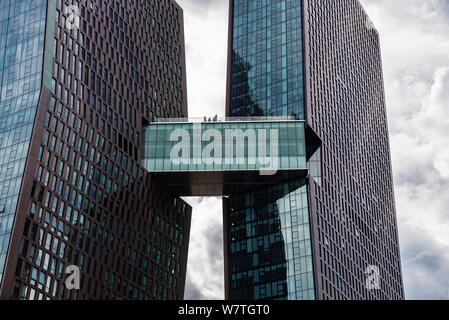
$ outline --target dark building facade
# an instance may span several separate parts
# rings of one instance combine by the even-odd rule
[[[306,122],[306,144],[309,173],[306,179],[291,179],[270,188],[255,188],[251,191],[237,192],[224,200],[224,229],[226,298],[231,299],[404,299],[393,185],[379,38],[358,0],[335,1],[331,0],[231,0],[230,4],[226,116],[292,116]],[[374,269],[377,276],[375,286],[366,285]]]
[[[191,212],[191,208],[154,179],[140,164],[143,126],[157,117],[186,117],[187,113],[185,60],[182,9],[172,0],[145,1],[108,0],[0,0],[0,279],[0,299],[183,299],[184,291]],[[71,265],[79,266],[81,273],[81,289],[69,291],[64,284],[66,268]],[[73,15],[72,5],[79,9],[79,29]]]

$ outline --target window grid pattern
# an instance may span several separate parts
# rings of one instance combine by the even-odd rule
[[[307,187],[304,181],[293,181],[262,190],[232,197],[228,200],[229,216],[229,244],[230,276],[231,280],[230,293],[230,299],[267,299],[314,300],[315,296],[313,266],[308,204]]]
[[[305,36],[308,85],[308,98],[311,112],[308,116],[308,123],[322,139],[322,180],[320,184],[313,183],[314,230],[316,237],[317,290],[319,299],[404,299],[392,176],[379,40],[378,31],[368,28],[367,17],[359,1],[305,0]],[[367,266],[378,266],[380,273],[380,290],[369,290],[366,286]]]
[[[228,253],[226,259],[227,294],[230,299],[315,299],[312,257],[307,190],[305,181],[293,180],[271,188],[258,189],[242,194],[237,192],[224,201],[230,205],[224,205],[225,223],[224,227],[227,238],[226,249]],[[227,116],[293,116],[297,119],[305,119],[304,100],[302,21],[302,1],[293,0],[253,1],[234,0],[231,4],[232,16],[232,37],[229,44],[232,48],[230,71],[231,75],[227,111]],[[297,195],[301,195],[301,202],[293,203]],[[302,238],[302,230],[307,234],[306,238]],[[250,252],[246,241],[251,244]]]
[[[295,0],[234,0],[233,7],[232,74],[230,116],[294,116],[298,119],[304,119],[302,36],[301,1]]]
[[[7,269],[13,284],[11,292],[0,292],[2,296],[15,299],[43,300],[48,299],[183,299],[184,290],[191,209],[183,200],[174,198],[141,167],[139,146],[143,137],[142,124],[158,117],[186,117],[184,45],[182,9],[172,1],[132,2],[123,0],[115,1],[76,1],[50,0],[48,16],[56,20],[48,22],[51,44],[46,43],[46,51],[52,56],[49,84],[50,98],[39,105],[40,125],[32,140],[36,153],[31,155],[30,172],[26,182],[31,198],[24,199],[23,230],[13,230],[21,236],[21,247],[16,259]],[[64,285],[65,269],[69,264],[81,267],[81,290],[67,290]],[[80,29],[66,30],[66,7],[73,4],[80,5],[81,22]]]

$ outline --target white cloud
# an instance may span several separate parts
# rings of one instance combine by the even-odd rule
[[[430,95],[424,107],[423,118],[422,123],[427,126],[422,128],[423,130],[423,135],[427,136],[427,140],[431,143],[433,142],[435,147],[434,154],[435,155],[434,162],[435,168],[444,179],[449,179],[449,146],[448,142],[449,124],[449,67],[441,67],[436,70],[434,78],[434,83],[430,90]]]
[[[185,200],[194,207],[192,219],[189,256],[188,261],[186,290],[185,295],[185,299],[190,300],[198,300],[207,299],[211,300],[224,299],[224,273],[223,250],[222,204],[221,200],[216,198],[186,198]]]
[[[188,96],[189,117],[198,117],[219,115],[224,117],[225,109],[225,96],[227,60],[227,54],[228,8],[227,1],[187,0],[179,0],[178,2],[184,10],[187,74]]]
[[[227,57],[228,1],[219,0],[177,0],[184,11],[188,96],[189,117],[224,116],[225,110],[225,100]],[[222,201],[216,198],[188,198],[187,201],[193,205],[193,210],[185,299],[224,299],[224,273],[222,231]]]

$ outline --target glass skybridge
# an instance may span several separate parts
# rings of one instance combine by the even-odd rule
[[[180,196],[209,196],[230,195],[245,188],[253,188],[257,185],[264,185],[275,184],[288,179],[306,177],[308,172],[305,140],[306,130],[304,121],[283,117],[250,117],[252,118],[198,119],[159,119],[158,122],[151,123],[144,129],[143,165],[148,171],[165,181],[168,186]]]

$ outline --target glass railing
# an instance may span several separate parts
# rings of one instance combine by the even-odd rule
[[[296,116],[292,115],[293,116],[266,116],[244,117],[209,117],[177,118],[157,118],[154,123],[198,123],[219,122],[248,122],[267,121],[271,122],[280,121],[304,121],[302,120],[298,120]]]

